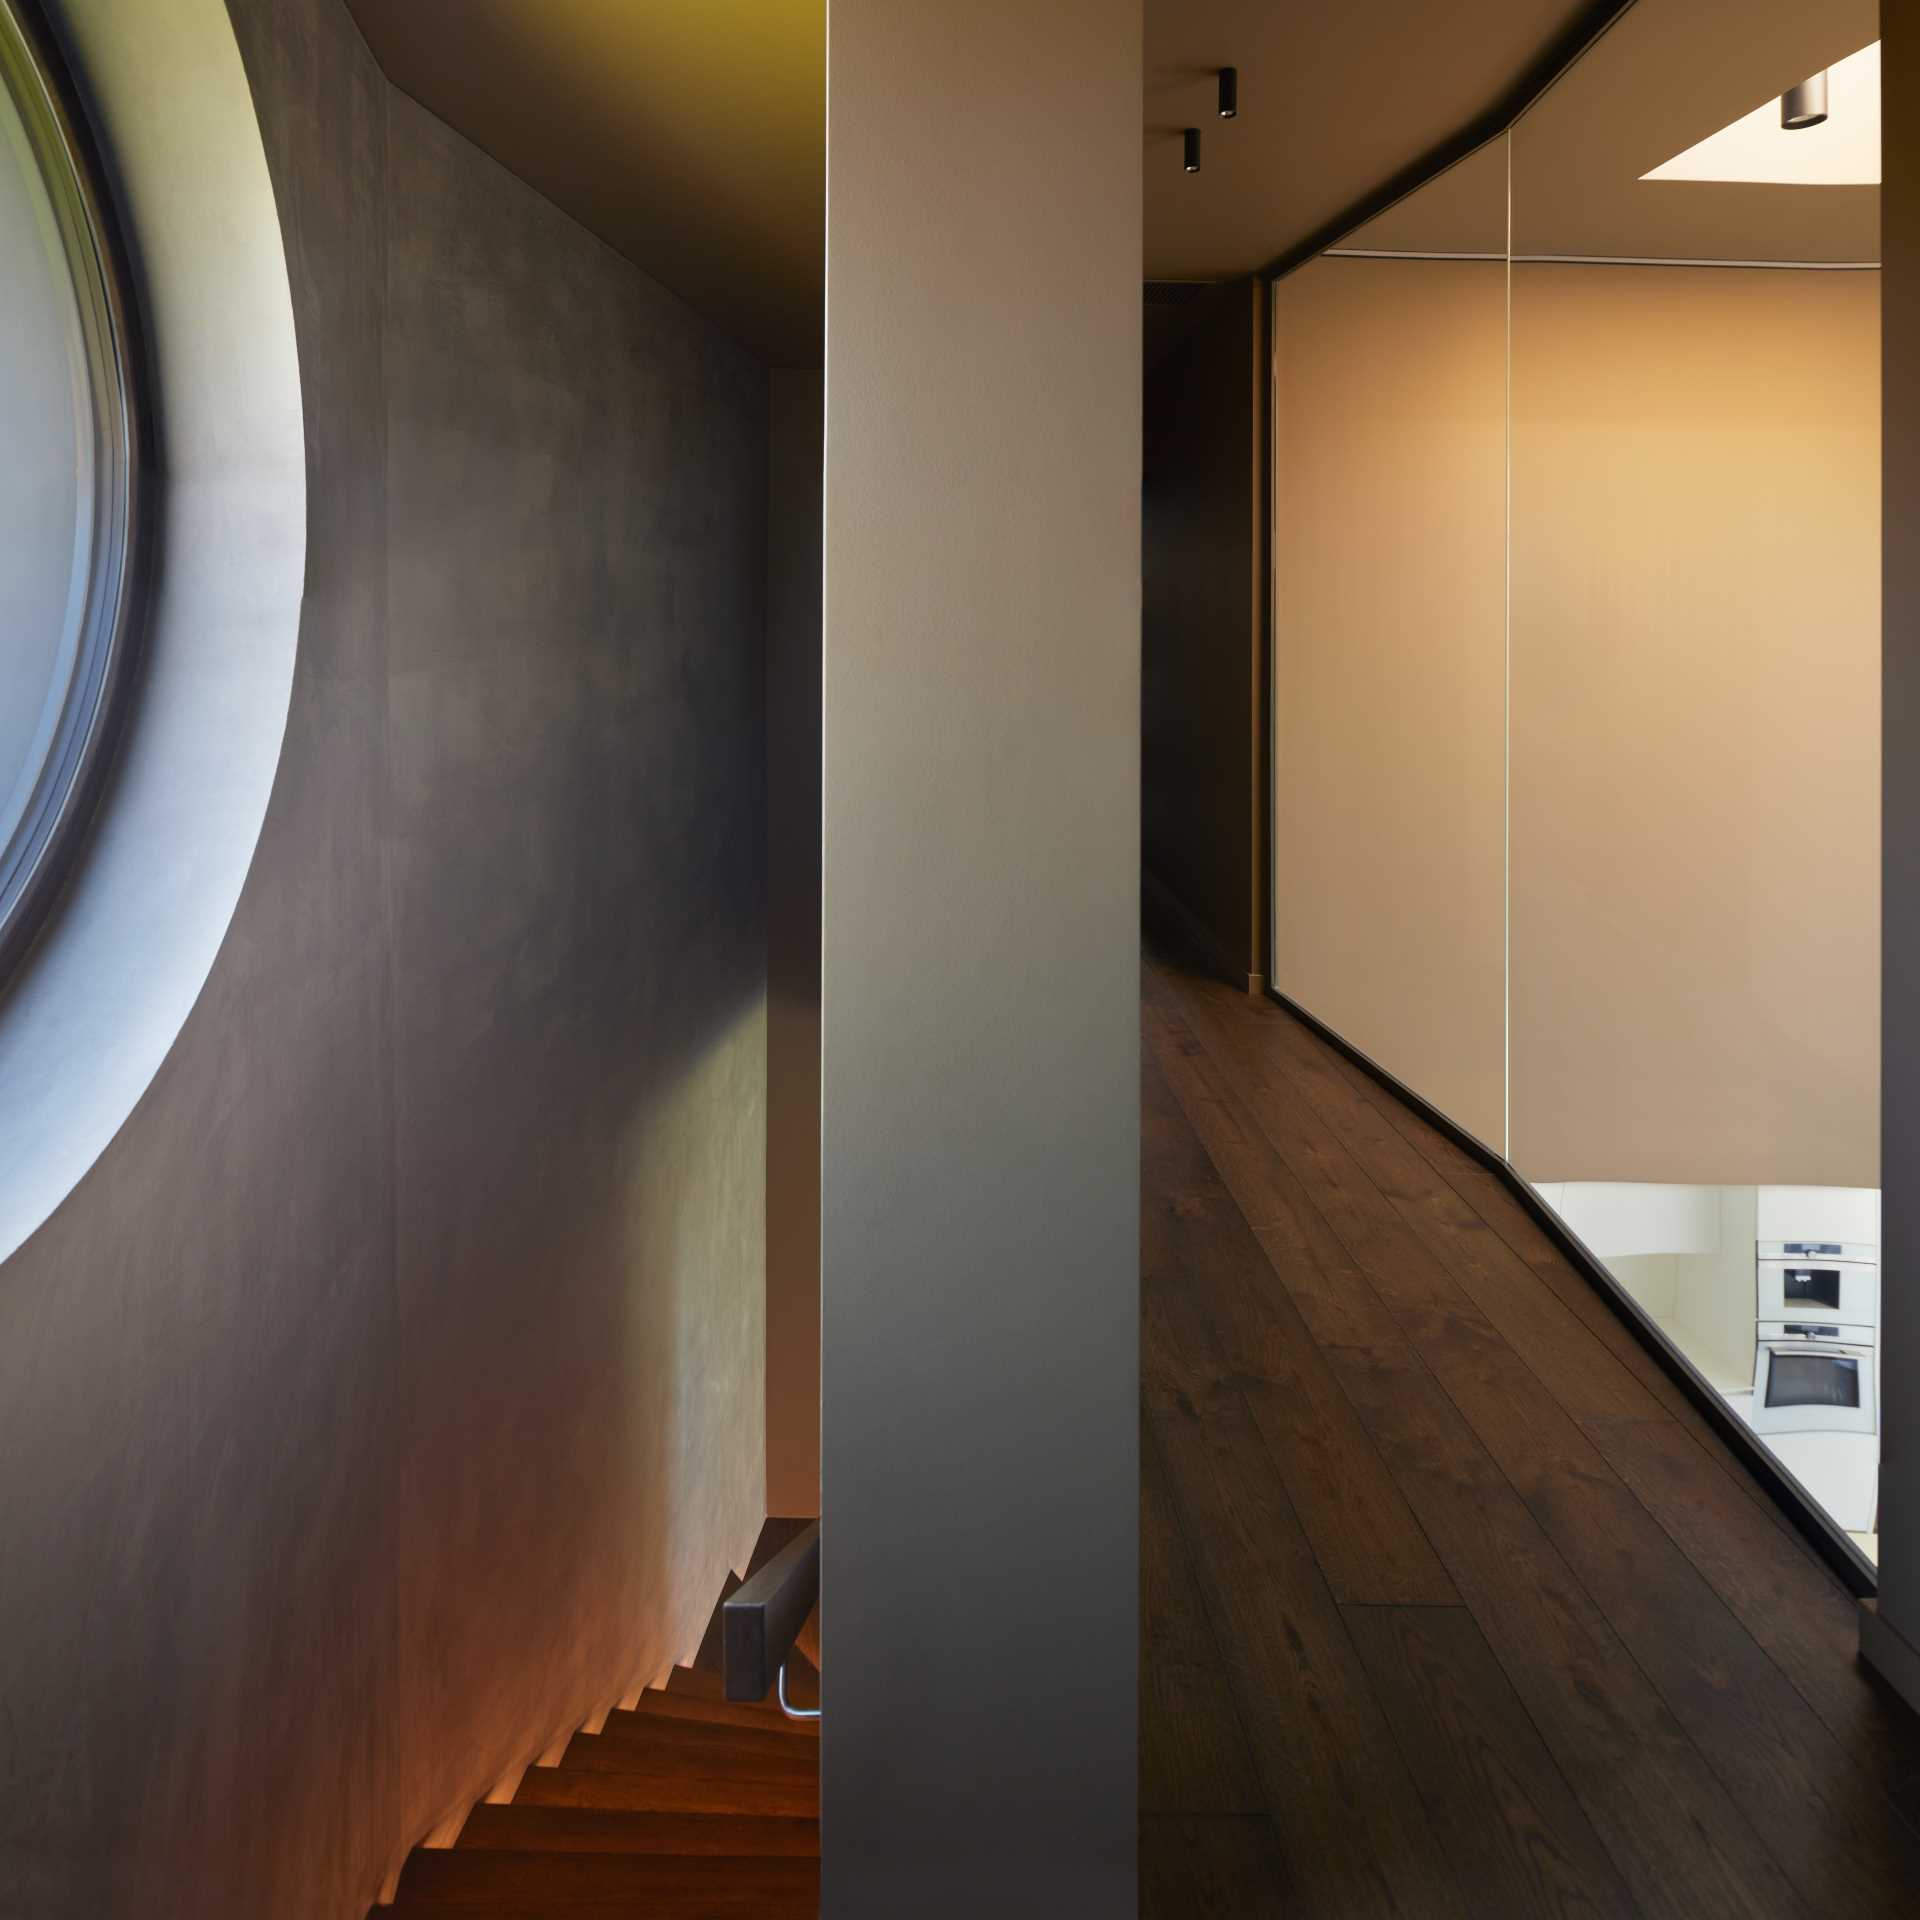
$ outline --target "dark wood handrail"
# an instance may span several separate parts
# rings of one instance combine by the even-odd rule
[[[820,1523],[815,1520],[724,1602],[722,1642],[725,1696],[731,1701],[761,1701],[771,1690],[819,1596],[820,1556]]]

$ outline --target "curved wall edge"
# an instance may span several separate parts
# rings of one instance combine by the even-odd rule
[[[52,9],[118,182],[140,289],[154,387],[160,526],[144,664],[117,764],[66,893],[0,1004],[0,1258],[8,1257],[52,1214],[118,1133],[159,1070],[204,987],[232,921],[263,825],[285,735],[298,640],[306,551],[306,452],[293,308],[280,224],[254,104],[227,12],[219,0],[168,0],[131,9],[108,0],[60,0]]]

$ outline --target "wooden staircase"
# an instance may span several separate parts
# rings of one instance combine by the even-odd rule
[[[416,1848],[404,1868],[394,1906],[374,1909],[371,1920],[414,1915],[495,1916],[495,1920],[578,1920],[615,1915],[663,1920],[751,1916],[759,1920],[816,1920],[819,1912],[818,1723],[789,1720],[773,1702],[741,1705],[723,1699],[718,1609],[693,1666],[675,1669],[664,1689],[646,1691],[633,1712],[611,1712],[601,1733],[576,1733],[557,1768],[529,1768],[510,1805],[476,1805],[453,1848]],[[810,1669],[792,1679],[795,1704],[817,1701],[817,1678]]]

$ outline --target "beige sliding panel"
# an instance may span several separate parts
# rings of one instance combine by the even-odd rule
[[[1498,142],[1351,240],[1352,252],[1325,255],[1275,285],[1274,970],[1277,987],[1488,1143],[1504,1147],[1504,643],[1505,142]]]
[[[1513,133],[1511,645],[1511,1154],[1534,1180],[1869,1187],[1878,1185],[1879,276],[1876,187],[1643,177],[1750,111],[1798,75],[1837,62],[1874,38],[1873,8],[1678,0],[1631,14]],[[1783,136],[1781,165],[1807,152]]]

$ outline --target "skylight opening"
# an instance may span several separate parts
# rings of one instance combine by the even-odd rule
[[[1879,185],[1881,178],[1880,42],[1874,42],[1827,69],[1828,116],[1821,124],[1792,129],[1783,126],[1780,96],[1775,97],[1641,177],[1649,181],[1669,180],[1794,185]]]

